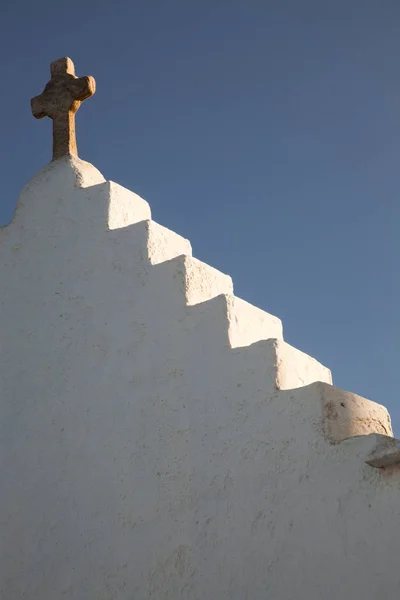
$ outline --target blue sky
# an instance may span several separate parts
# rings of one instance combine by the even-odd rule
[[[29,101],[42,90],[49,77],[49,62],[66,54],[74,60],[78,75],[91,74],[97,79],[97,94],[82,106],[77,116],[79,155],[97,166],[106,177],[136,191],[150,202],[155,220],[191,239],[195,256],[233,276],[236,294],[283,319],[286,340],[333,369],[334,384],[389,406],[396,432],[400,434],[398,391],[400,326],[398,304],[400,281],[398,277],[400,204],[400,3],[396,0],[157,0],[55,2],[51,0],[5,0],[1,9],[0,36],[2,140],[0,225],[10,220],[21,186],[51,158],[51,121],[32,119]]]

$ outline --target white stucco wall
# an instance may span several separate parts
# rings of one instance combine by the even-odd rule
[[[52,162],[22,192],[14,221],[0,232],[0,421],[1,496],[0,597],[7,599],[141,600],[182,599],[232,600],[353,599],[373,600],[386,594],[396,598],[400,588],[398,568],[400,512],[400,476],[396,463],[382,470],[370,465],[384,462],[389,447],[393,463],[398,447],[391,437],[390,419],[384,407],[333,387],[329,369],[283,341],[281,320],[233,296],[232,279],[192,257],[190,242],[152,221],[149,205],[135,194],[105,179],[92,165],[73,159]]]

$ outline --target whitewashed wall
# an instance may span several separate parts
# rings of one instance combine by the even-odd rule
[[[76,159],[53,162],[30,182],[21,195],[14,221],[0,232],[0,324],[1,464],[0,597],[9,600],[52,600],[61,598],[79,600],[219,600],[372,599],[400,594],[400,476],[396,466],[377,470],[364,462],[374,450],[393,444],[389,416],[383,407],[332,387],[330,371],[283,341],[281,321],[233,296],[232,279],[193,258],[189,242],[152,221],[148,204],[131,192],[105,180],[94,167]]]

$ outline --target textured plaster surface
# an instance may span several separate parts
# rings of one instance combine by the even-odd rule
[[[126,189],[106,181],[94,167],[76,159],[63,159],[45,168],[24,188],[13,223],[0,231],[0,389],[1,399],[0,461],[2,481],[0,547],[0,597],[9,600],[52,600],[59,598],[78,600],[214,600],[317,599],[397,597],[400,584],[398,569],[400,512],[400,477],[396,466],[375,469],[364,461],[394,450],[389,419],[385,408],[332,387],[330,370],[283,341],[281,321],[233,296],[232,279],[192,257],[190,242],[152,221],[148,203]]]

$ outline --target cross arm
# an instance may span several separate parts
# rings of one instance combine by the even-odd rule
[[[69,89],[72,96],[75,101],[82,101],[88,98],[94,94],[96,88],[95,83],[95,79],[91,76],[83,76],[83,77],[71,79],[68,84]]]
[[[43,94],[40,95],[35,97],[31,99],[31,107],[33,116],[38,119],[44,118],[47,114],[47,105],[45,99],[44,97],[43,99]]]

